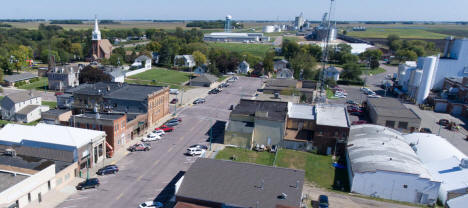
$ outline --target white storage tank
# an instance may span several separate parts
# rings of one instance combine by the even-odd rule
[[[272,25],[268,25],[263,27],[263,32],[266,33],[271,33],[275,31],[275,27]]]
[[[428,97],[432,83],[434,73],[436,68],[438,57],[434,56],[431,56],[427,57],[422,57],[418,59],[418,65],[422,66],[423,73],[420,86],[419,87],[417,95],[416,104],[423,104],[426,98]]]

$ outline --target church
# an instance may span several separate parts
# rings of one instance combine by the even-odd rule
[[[108,39],[101,39],[101,33],[99,29],[98,22],[97,18],[95,18],[95,22],[94,29],[92,33],[92,57],[90,57],[94,60],[106,59],[110,58],[110,57],[112,53],[112,45]]]

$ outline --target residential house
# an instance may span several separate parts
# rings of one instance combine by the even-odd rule
[[[216,76],[211,74],[205,73],[201,75],[190,80],[190,86],[210,87],[215,83],[216,81],[217,83],[218,77]]]
[[[285,68],[287,68],[287,66],[289,62],[287,60],[283,59],[279,60],[274,61],[274,71],[276,72]]]
[[[302,202],[302,188],[304,183],[305,171],[299,170],[260,165],[248,163],[242,163],[224,160],[219,160],[203,158],[198,158],[190,167],[184,175],[176,184],[175,191],[175,198],[177,203],[189,203],[198,206],[212,207],[216,208],[229,207],[275,207],[279,206],[296,207],[306,206]]]
[[[249,74],[247,73],[251,72],[250,66],[249,63],[244,60],[244,61],[241,62],[238,67],[237,72],[237,73],[242,74]]]
[[[1,101],[1,105],[2,119],[5,120],[15,121],[27,123],[37,120],[41,118],[41,113],[49,110],[49,106],[42,106],[42,98],[36,94],[28,92],[20,92],[5,96]]]
[[[276,78],[279,79],[294,79],[292,70],[291,70],[287,68],[285,68],[278,70],[276,73]]]
[[[202,65],[204,66],[199,66],[195,67],[194,71],[193,69],[194,74],[199,75],[201,75],[207,72],[207,68],[206,65]]]
[[[105,142],[106,132],[69,127],[40,123],[35,126],[22,125],[16,124],[8,124],[0,130],[0,150],[4,151],[7,149],[14,149],[16,154],[53,160],[63,161],[72,163],[77,162],[78,166],[76,174],[80,176],[86,172],[86,167],[93,167],[98,164],[105,158],[104,154],[106,150]]]
[[[192,55],[176,55],[174,58],[174,66],[177,67],[186,67],[191,68],[195,66],[196,64],[196,63]]]
[[[349,181],[352,192],[362,194],[368,196],[419,204],[433,205],[437,202],[437,198],[441,182],[434,179],[430,172],[426,169],[415,153],[398,131],[382,126],[364,124],[366,125],[356,125],[351,127],[350,134],[347,145],[347,152],[346,156]]]
[[[367,101],[367,106],[369,114],[370,120],[375,124],[397,129],[401,131],[409,132],[418,131],[421,126],[421,118],[415,113],[410,109],[404,106],[398,99],[392,98],[369,98]]]
[[[288,149],[292,149],[306,151],[311,151],[314,149],[313,144],[313,133],[315,129],[316,123],[316,115],[314,111],[314,106],[305,104],[288,103],[287,121],[283,147]]]
[[[79,74],[81,69],[79,66],[71,65],[65,65],[63,66],[56,66],[52,68],[47,72],[48,82],[48,89],[51,90],[62,91],[68,88],[75,87],[79,85]]]
[[[284,102],[252,100],[241,99],[239,104],[235,106],[230,115],[228,126],[225,131],[224,142],[226,144],[233,145],[244,148],[250,149],[257,145],[262,145],[269,146],[282,144],[285,132],[285,127],[288,103]]]
[[[43,111],[41,115],[42,119],[42,122],[49,124],[62,125],[68,126],[70,122],[70,119],[72,115],[72,111],[71,110],[59,109],[54,109],[44,112]]]
[[[9,151],[5,154],[0,155],[0,207],[14,207],[18,208],[31,207],[37,207],[36,204],[43,203],[48,199],[44,196],[54,189],[62,187],[72,181],[75,177],[74,171],[77,167],[76,163],[67,162],[34,157],[22,155],[17,155],[14,150],[7,150]]]
[[[24,72],[26,73],[22,73],[10,75],[5,75],[4,78],[3,82],[4,86],[15,86],[15,82],[16,83],[23,81],[27,83],[29,83],[31,79],[37,78],[39,76],[28,72]]]
[[[131,66],[131,68],[136,69],[151,69],[152,63],[152,59],[145,55],[142,55],[138,57],[134,60],[134,62]]]
[[[104,67],[103,71],[111,77],[111,81],[114,82],[124,83],[125,79],[125,72],[123,67],[119,67],[107,66],[109,67]]]
[[[123,148],[125,144],[129,142],[127,139],[127,129],[126,131],[127,123],[127,115],[123,113],[82,113],[84,114],[73,115],[71,121],[70,126],[81,128],[103,131],[106,132],[106,137],[107,153],[108,157],[111,157],[114,151]]]
[[[340,74],[342,69],[332,66],[329,66],[331,67],[326,68],[324,72],[325,79],[329,79],[331,80],[338,81],[339,79]]]

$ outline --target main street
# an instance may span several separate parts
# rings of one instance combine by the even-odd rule
[[[257,78],[252,78],[240,77],[240,79],[217,95],[210,95],[206,97],[206,103],[183,108],[179,111],[179,115],[183,120],[181,124],[176,127],[174,132],[167,133],[160,142],[152,142],[152,149],[148,152],[135,152],[131,153],[115,164],[119,166],[120,170],[116,175],[99,176],[102,185],[96,189],[91,189],[82,191],[78,191],[72,195],[57,207],[61,208],[86,207],[112,208],[119,207],[125,208],[132,207],[136,207],[142,202],[156,199],[164,201],[171,197],[171,184],[175,183],[175,177],[180,177],[182,171],[186,171],[195,160],[197,158],[184,156],[184,153],[188,146],[199,143],[209,145],[209,137],[210,129],[215,123],[222,124],[228,120],[230,111],[228,110],[231,105],[236,105],[241,97],[251,97],[261,85],[261,80]],[[216,128],[213,133],[218,134],[222,133]]]

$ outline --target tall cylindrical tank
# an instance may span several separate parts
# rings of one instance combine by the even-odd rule
[[[418,59],[418,66],[420,62],[421,64],[423,72],[423,73],[420,86],[419,86],[417,95],[416,104],[423,104],[426,98],[428,97],[432,83],[433,78],[437,64],[438,57],[434,56],[430,56],[428,57],[422,57]]]
[[[268,25],[263,27],[263,32],[266,33],[271,33],[275,31],[275,27],[271,25]]]

